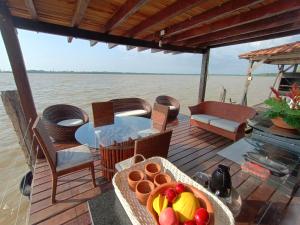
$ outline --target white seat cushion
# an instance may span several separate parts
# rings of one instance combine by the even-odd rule
[[[83,145],[81,145],[79,146],[62,150],[57,152],[57,168],[56,166],[57,171],[59,171],[76,166],[89,162],[93,161],[93,157],[92,154],[87,146]]]
[[[240,124],[240,123],[237,122],[224,119],[220,119],[216,120],[212,120],[210,121],[210,125],[226,130],[232,132],[236,132],[237,129]]]
[[[81,119],[66,119],[68,120],[63,120],[57,123],[58,125],[63,126],[69,127],[82,125],[83,124],[83,120]]]
[[[145,110],[130,110],[132,111],[129,111],[119,112],[114,115],[120,117],[127,116],[135,116],[144,115],[148,112]]]
[[[144,130],[138,132],[138,137],[141,138],[149,136],[155,134],[159,133],[159,130],[152,128]]]
[[[203,123],[209,124],[210,122],[210,121],[218,119],[220,119],[219,117],[211,116],[212,115],[200,114],[194,114],[196,115],[192,115],[191,118],[192,119],[196,120]]]
[[[176,108],[176,107],[172,105],[167,107],[171,110],[175,110]]]

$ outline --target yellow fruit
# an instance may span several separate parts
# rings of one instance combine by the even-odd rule
[[[200,205],[198,199],[195,197],[193,193],[189,192],[182,192],[178,197],[176,201],[174,202],[172,206],[175,212],[177,212],[179,216],[180,222],[183,223],[186,221],[195,219],[194,218],[195,211],[200,207]]]
[[[153,201],[153,207],[156,212],[157,212],[158,216],[161,212],[162,211],[166,208],[167,208],[168,204],[168,201],[164,195],[163,197],[160,193]]]

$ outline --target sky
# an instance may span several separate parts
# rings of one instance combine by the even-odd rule
[[[72,43],[68,43],[66,37],[22,30],[18,29],[18,35],[27,69],[65,71],[99,71],[128,72],[167,73],[190,74],[198,74],[201,69],[201,63],[202,55],[189,53],[176,55],[160,53],[151,53],[150,50],[138,53],[136,49],[127,51],[125,46],[118,46],[110,50],[105,43],[98,43],[95,47],[90,47],[88,40],[74,39]],[[296,35],[283,38],[249,43],[211,49],[209,69],[209,74],[246,74],[249,61],[237,58],[239,54],[263,48],[266,48],[300,40],[300,35]],[[0,70],[11,70],[2,38],[0,36]],[[276,66],[262,65],[255,73],[276,72]]]

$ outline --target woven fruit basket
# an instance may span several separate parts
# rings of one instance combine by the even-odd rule
[[[112,181],[114,188],[115,192],[128,216],[134,225],[156,225],[157,223],[151,214],[144,205],[140,204],[134,192],[130,190],[127,180],[128,174],[133,170],[143,170],[146,164],[151,162],[160,164],[163,172],[167,173],[171,176],[173,181],[179,182],[187,184],[203,193],[211,203],[213,209],[214,225],[234,225],[235,223],[233,216],[231,212],[226,205],[220,201],[217,197],[204,188],[204,187],[193,180],[188,176],[182,172],[175,166],[172,163],[165,159],[160,157],[153,157],[143,161],[135,164],[130,167],[119,172],[115,174]]]

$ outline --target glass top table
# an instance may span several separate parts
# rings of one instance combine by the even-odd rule
[[[94,127],[94,123],[90,122],[81,126],[81,127],[76,130],[75,136],[76,140],[81,144],[89,146],[89,147],[98,149],[100,145],[106,147],[111,145],[115,142],[119,143],[126,141],[130,138],[134,140],[138,138],[138,132],[143,130],[150,129],[152,125],[152,121],[150,119],[141,117],[133,116],[127,116],[125,117],[115,117],[113,124],[98,127]]]

